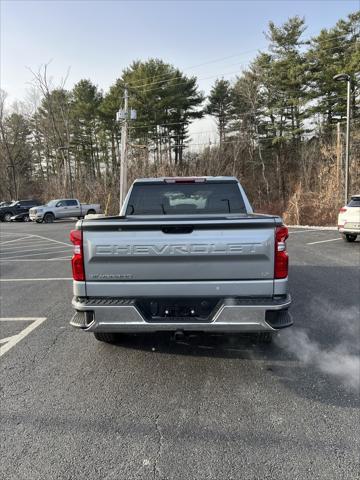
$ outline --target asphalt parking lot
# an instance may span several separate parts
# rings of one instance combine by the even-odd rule
[[[0,253],[1,283],[0,340],[1,370],[1,412],[2,416],[0,477],[8,480],[91,479],[117,480],[122,479],[352,479],[359,478],[359,342],[360,242],[345,243],[335,231],[310,231],[293,228],[287,243],[291,260],[290,284],[294,302],[292,308],[295,326],[281,333],[274,345],[261,348],[248,340],[234,336],[200,335],[177,343],[166,334],[129,337],[117,346],[97,342],[92,335],[70,328],[72,290],[71,281],[69,232],[74,223],[62,222],[51,224],[1,224]]]

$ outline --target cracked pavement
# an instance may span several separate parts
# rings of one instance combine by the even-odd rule
[[[248,480],[331,479],[354,480],[359,473],[359,393],[344,383],[342,378],[319,369],[318,364],[304,362],[284,343],[263,347],[255,346],[250,339],[233,336],[196,335],[176,342],[168,334],[127,336],[117,345],[107,345],[96,341],[92,335],[70,328],[72,290],[70,281],[55,279],[71,277],[69,261],[1,262],[1,279],[27,279],[56,278],[52,281],[1,282],[1,317],[44,317],[48,319],[1,357],[1,450],[0,477],[9,480],[78,480],[159,479],[163,480],[244,479]],[[312,242],[333,239],[337,232],[326,231],[297,233],[295,228],[288,243],[291,261],[290,282],[293,298],[294,333],[301,328],[324,352],[345,344],[354,358],[358,358],[359,320],[359,242],[350,245],[340,240],[308,246]],[[1,232],[36,234],[66,243],[72,223],[64,222],[51,225],[1,224]]]

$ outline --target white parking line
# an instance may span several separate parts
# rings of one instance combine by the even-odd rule
[[[22,236],[21,239],[39,238],[43,240],[47,240],[48,241],[62,244],[70,246],[72,246],[71,244],[57,240],[47,237],[42,236],[37,234],[21,233],[15,235],[20,236]],[[15,236],[14,234],[13,234],[6,234],[4,235]],[[1,236],[4,234],[1,234],[0,237],[1,239]]]
[[[31,235],[28,235],[28,236],[15,239],[6,241],[4,242],[0,242],[0,246],[4,245],[5,244],[21,241],[26,239],[31,238]]]
[[[12,232],[14,233],[6,232],[1,232],[0,235],[0,239],[3,236],[14,236],[12,237],[19,236],[24,236],[31,235],[27,232]]]
[[[72,246],[71,244],[56,240],[46,237],[41,236],[39,235],[35,235],[35,234],[31,236],[34,237],[35,237],[47,240],[53,242],[61,244],[68,246],[69,246],[73,247]]]
[[[70,256],[68,257],[64,257],[45,259],[0,259],[0,264],[3,263],[5,264],[11,262],[41,262],[60,261],[68,261],[72,258]]]
[[[47,253],[42,252],[40,253],[32,253],[28,254],[11,256],[6,258],[7,257],[3,257],[0,259],[4,260],[7,259],[11,260],[12,259],[23,258],[23,257],[43,255]],[[68,252],[69,250],[67,249],[65,250],[61,250],[57,252],[51,251],[52,252],[48,252],[48,254],[53,253],[59,253]],[[60,248],[62,247],[57,247]]]
[[[331,239],[318,241],[307,243],[305,244],[309,245],[312,245],[322,243],[331,242],[335,241],[342,240],[341,238],[334,238],[336,239]]]
[[[72,256],[66,256],[62,257],[58,257],[51,259],[44,259],[44,261],[48,261],[53,260],[53,261],[60,260],[68,260],[72,258]]]
[[[44,240],[36,240],[35,242],[29,241],[23,241],[15,244],[5,245],[0,244],[0,251],[5,251],[16,248],[16,249],[20,249],[25,247],[32,246],[52,245],[53,244],[49,242]]]
[[[38,248],[37,249],[35,245],[35,249],[33,248],[28,249],[24,248],[19,249],[15,249],[4,251],[0,251],[0,255],[6,255],[21,254],[25,252],[37,252],[41,251],[42,252],[48,250],[52,250],[62,248],[62,246],[57,245],[53,245],[47,246],[48,244],[45,245]],[[31,247],[31,245],[28,246]]]
[[[295,231],[289,230],[289,235],[291,235],[295,233],[304,233],[313,232],[315,231],[316,233],[316,230],[297,230]]]
[[[0,322],[27,321],[31,321],[32,323],[24,329],[18,334],[8,337],[1,342],[0,351],[0,357],[3,355],[29,334],[46,320],[46,317],[0,317]],[[6,341],[6,343],[3,342]]]
[[[70,277],[62,277],[64,278],[59,277],[57,278],[20,278],[8,279],[4,278],[0,279],[0,282],[29,282],[48,281],[67,281],[74,280]]]

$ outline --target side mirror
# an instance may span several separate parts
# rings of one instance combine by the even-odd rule
[[[16,204],[16,208],[20,208],[22,206],[20,204]]]

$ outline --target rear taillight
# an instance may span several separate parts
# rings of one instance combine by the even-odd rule
[[[71,259],[72,267],[73,279],[77,281],[85,281],[85,277],[83,257],[82,230],[72,230],[70,233],[70,239],[74,246],[72,260]]]
[[[288,232],[288,228],[284,226],[276,227],[275,236],[275,258],[274,279],[282,279],[288,277],[288,255],[286,249],[286,240],[289,236]]]
[[[343,213],[347,211],[347,208],[346,207],[342,207],[341,209],[340,207],[339,213]]]

